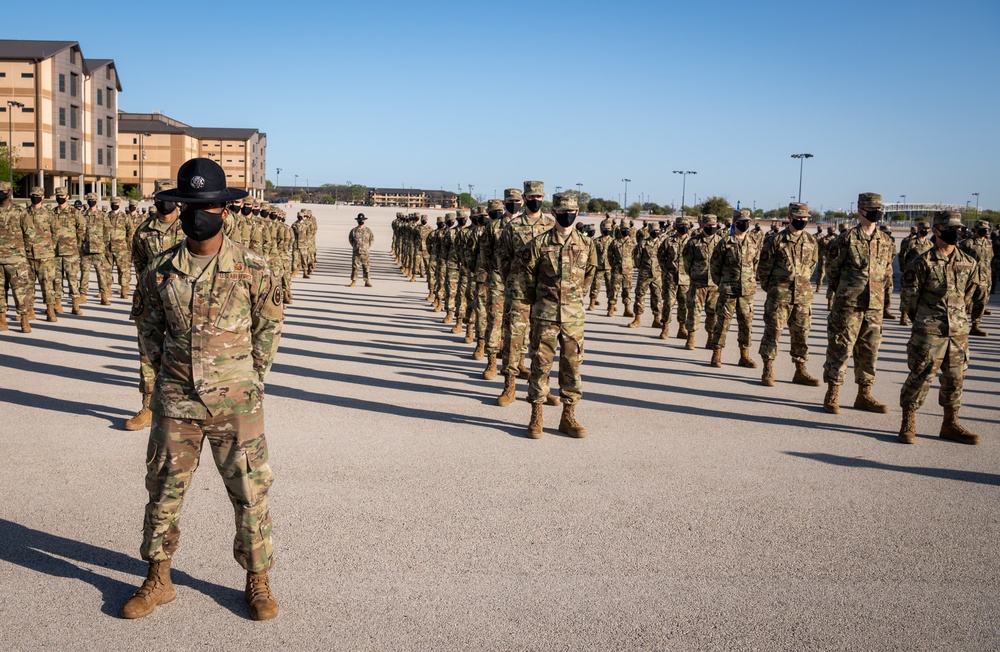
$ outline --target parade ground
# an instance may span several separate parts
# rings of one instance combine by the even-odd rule
[[[242,599],[245,574],[232,558],[233,512],[209,451],[185,500],[181,544],[172,567],[178,598],[142,620],[122,620],[118,611],[146,576],[140,554],[147,431],[125,432],[122,423],[139,408],[136,338],[126,298],[101,307],[93,292],[80,317],[64,313],[57,323],[32,322],[33,333],[0,332],[0,447],[5,469],[0,475],[0,650],[997,650],[1000,642],[1000,301],[983,323],[990,337],[973,339],[960,419],[983,440],[975,447],[940,440],[936,382],[917,419],[917,445],[897,444],[909,327],[886,323],[873,396],[892,407],[887,416],[856,411],[850,369],[837,416],[822,410],[824,389],[792,385],[787,330],[780,344],[775,388],[760,386],[760,370],[740,368],[733,324],[721,369],[710,367],[703,329],[692,352],[648,325],[631,330],[625,317],[606,318],[604,292],[599,310],[587,314],[583,396],[576,415],[590,432],[582,441],[558,434],[559,407],[546,407],[544,437],[536,442],[523,435],[531,412],[520,380],[517,401],[506,409],[494,405],[504,380],[480,378],[484,365],[426,302],[427,284],[408,282],[391,261],[389,224],[397,210],[309,205],[318,219],[318,269],[311,279],[296,278],[279,350],[265,390],[266,431],[275,481],[270,493],[276,562],[270,577],[281,611],[274,621],[251,622]],[[347,235],[360,209],[375,233],[372,288],[349,287],[350,257]],[[816,297],[808,369],[819,378],[826,350],[826,301]],[[753,355],[758,361],[763,293],[757,293]]]

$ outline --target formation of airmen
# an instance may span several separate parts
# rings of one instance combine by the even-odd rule
[[[936,372],[942,370],[941,402],[946,408],[941,437],[972,444],[979,439],[957,421],[970,336],[986,336],[981,323],[1000,265],[1000,225],[991,235],[989,222],[977,221],[971,230],[963,226],[958,212],[936,212],[933,222],[919,221],[898,248],[884,220],[881,195],[861,192],[858,202],[858,224],[808,233],[809,205],[791,202],[783,227],[764,232],[747,209],[738,209],[724,222],[715,215],[701,215],[694,226],[685,216],[637,227],[633,221],[605,216],[598,227],[576,223],[574,231],[594,254],[594,269],[580,277],[587,312],[600,307],[600,290],[605,290],[608,317],[615,315],[620,297],[631,328],[642,328],[648,294],[652,323],[660,339],[668,340],[671,320],[677,318],[676,336],[692,351],[703,318],[712,367],[721,367],[729,328],[736,317],[740,367],[758,368],[751,354],[754,299],[758,286],[766,292],[763,315],[764,331],[758,349],[762,365],[761,385],[772,387],[779,338],[787,326],[794,368],[793,383],[815,387],[827,385],[822,407],[831,414],[840,413],[839,390],[845,379],[848,359],[853,357],[858,392],[853,407],[879,414],[890,410],[871,395],[884,319],[896,319],[890,308],[895,260],[903,272],[899,324],[913,326],[908,351],[910,375],[900,398],[903,412],[899,441],[914,443],[914,417]],[[427,215],[398,213],[392,223],[392,254],[409,281],[426,280],[428,301],[474,348],[472,359],[486,359],[485,380],[502,373],[506,384],[496,403],[503,407],[515,401],[517,378],[531,379],[524,357],[538,358],[547,320],[535,317],[538,288],[526,287],[532,248],[557,222],[541,212],[544,184],[530,181],[504,192],[504,199],[446,214],[430,226]],[[826,283],[828,338],[822,381],[809,373],[807,365],[814,296]],[[564,432],[581,436],[587,432],[572,417],[579,395],[571,382],[558,398],[529,384],[529,402],[563,403],[570,415]],[[581,315],[577,346],[572,335],[559,337],[569,376],[577,375],[583,328]],[[945,249],[948,263],[962,272],[944,279],[926,262]],[[553,212],[575,198],[557,194],[553,199]],[[555,294],[570,295],[569,284]],[[542,432],[529,425],[529,435]]]

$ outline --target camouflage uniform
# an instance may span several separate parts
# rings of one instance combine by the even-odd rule
[[[53,287],[54,301],[57,307],[61,305],[64,281],[75,312],[79,312],[79,303],[85,302],[85,298],[80,291],[81,267],[81,253],[84,247],[87,233],[87,223],[83,214],[66,204],[56,207],[51,213],[52,218],[51,226],[56,257],[54,261],[57,276]],[[66,193],[65,188],[57,188],[56,193]]]
[[[661,337],[665,340],[675,301],[677,306],[678,337],[687,337],[686,327],[688,310],[686,297],[690,283],[690,278],[685,267],[681,253],[690,236],[687,232],[679,233],[677,227],[688,229],[688,223],[685,217],[676,217],[674,225],[674,232],[662,241],[657,253],[660,263],[662,277],[663,299],[661,319],[663,326]]]
[[[634,257],[635,243],[627,227],[619,227],[614,241],[609,245],[607,257],[611,272],[611,292],[608,298],[608,315],[612,316],[616,309],[618,297],[620,292],[626,316],[634,316],[630,307],[630,289],[634,266]]]
[[[864,232],[863,221],[838,237],[828,248],[829,268],[829,292],[833,298],[833,308],[827,320],[828,343],[823,381],[838,387],[844,383],[848,359],[853,353],[855,382],[862,388],[867,388],[874,384],[879,349],[882,337],[884,285],[892,273],[894,245],[885,233],[874,227],[870,236]],[[857,201],[859,209],[881,210],[882,205],[881,196],[871,193],[862,193]]]
[[[716,215],[706,214],[700,217],[702,229],[688,239],[681,253],[685,268],[690,278],[690,285],[686,296],[688,310],[686,328],[688,335],[688,348],[693,348],[693,338],[698,329],[702,311],[706,312],[705,328],[710,338],[716,322],[716,305],[718,298],[718,288],[712,278],[710,267],[712,254],[722,238],[717,229],[718,224]],[[712,231],[711,235],[706,231],[706,227]]]
[[[46,306],[55,308],[57,304],[56,297],[62,294],[57,292],[61,282],[56,270],[54,234],[52,213],[40,203],[36,205],[29,205],[26,209],[34,227],[34,234],[30,242],[26,242],[26,252],[28,259],[31,290],[28,307],[29,312],[33,312],[34,296],[34,286],[36,277],[40,286],[43,300]],[[44,198],[44,189],[36,186],[31,191],[32,198]],[[75,280],[71,283],[74,292],[76,289]]]
[[[87,208],[82,213],[85,224],[85,233],[81,245],[81,266],[79,279],[80,295],[86,298],[89,288],[89,279],[91,267],[95,269],[98,281],[98,288],[102,303],[108,303],[111,283],[111,272],[108,260],[108,247],[111,234],[107,215],[97,207],[96,204]],[[88,193],[85,198],[90,202],[97,202],[97,195],[93,193]]]
[[[485,338],[485,351],[495,367],[495,357],[500,351],[504,333],[505,305],[505,278],[501,272],[501,264],[497,257],[500,237],[509,223],[521,214],[511,214],[505,210],[503,216],[490,222],[486,229],[481,247],[481,256],[487,268],[487,320]],[[515,202],[522,200],[522,190],[514,188],[504,190],[505,202]],[[495,373],[495,369],[485,374]]]
[[[273,480],[264,433],[263,382],[278,346],[282,316],[282,291],[279,280],[270,273],[263,259],[226,238],[217,256],[202,264],[186,248],[184,241],[155,257],[138,279],[131,316],[136,323],[141,344],[157,374],[152,406],[154,417],[148,445],[146,486],[149,496],[143,527],[142,559],[151,562],[169,561],[179,546],[181,509],[206,437],[236,513],[235,560],[249,572],[266,571],[274,563],[267,495]]]
[[[590,290],[590,305],[588,309],[600,305],[598,299],[600,290],[603,285],[609,304],[612,293],[611,274],[608,259],[608,254],[610,246],[614,239],[611,234],[611,229],[602,230],[602,235],[594,239],[595,249],[597,260],[597,269]]]
[[[886,277],[884,292],[883,317],[891,319],[895,317],[890,311],[891,299],[894,289],[894,275],[892,263],[896,256],[897,250],[894,237],[887,225],[882,225],[882,232],[887,236],[892,247],[889,271]]]
[[[641,244],[637,246],[635,254],[636,267],[638,271],[633,309],[635,319],[633,324],[639,327],[641,316],[644,311],[646,292],[650,291],[650,305],[654,320],[653,327],[662,327],[661,320],[662,308],[661,304],[662,280],[658,256],[658,249],[662,239],[658,235],[646,234]]]
[[[359,272],[361,272],[366,283],[370,284],[370,264],[369,260],[371,247],[374,242],[374,236],[371,230],[366,227],[363,222],[349,232],[349,241],[352,246],[352,269],[351,278],[352,282],[356,281]]]
[[[993,253],[993,247],[989,235],[989,222],[981,220],[975,223],[976,232],[974,236],[967,239],[958,245],[961,250],[977,262],[977,276],[975,280],[976,286],[967,298],[971,317],[971,324],[970,335],[987,335],[980,325],[985,312],[989,290],[992,284],[991,264]]]
[[[737,233],[723,237],[713,251],[710,263],[710,271],[713,283],[720,289],[716,305],[716,322],[709,339],[709,348],[720,351],[725,348],[727,333],[735,312],[738,326],[738,344],[743,354],[742,363],[751,344],[754,295],[756,291],[756,271],[760,256],[760,249],[756,240],[747,232],[743,232],[742,237]],[[749,219],[749,210],[747,216],[740,215],[736,220]]]
[[[127,296],[131,282],[131,245],[136,226],[132,217],[119,210],[114,210],[107,215],[107,221],[109,232],[108,259],[109,273],[116,268],[122,299]]]
[[[467,316],[468,308],[468,295],[470,270],[469,265],[470,242],[474,234],[472,227],[468,226],[469,211],[465,209],[459,209],[457,216],[459,222],[454,234],[454,243],[449,255],[449,264],[454,258],[456,275],[454,308],[456,324],[454,331],[458,333]]]
[[[437,228],[429,233],[426,239],[428,255],[427,277],[428,291],[427,301],[438,302],[439,253],[440,240],[444,227],[444,221],[442,217],[438,216],[436,223]]]
[[[30,304],[29,297],[33,291],[27,259],[27,244],[35,240],[35,229],[33,223],[25,210],[12,202],[8,207],[0,206],[0,273],[3,279],[3,292],[0,296],[0,316],[5,320],[8,307],[6,299],[8,287],[11,291],[18,316],[28,316]],[[10,182],[0,182],[0,191],[9,196],[11,192]]]
[[[441,260],[439,268],[439,291],[441,298],[442,306],[446,312],[445,323],[449,323],[453,319],[457,301],[457,293],[459,274],[459,246],[458,237],[459,233],[455,224],[455,215],[450,213],[446,215],[446,227],[439,242],[439,248]]]

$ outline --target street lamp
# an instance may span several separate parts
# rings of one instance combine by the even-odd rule
[[[980,194],[979,192],[972,193],[972,195],[976,197],[976,215],[977,221],[979,218],[979,198]]]
[[[684,217],[684,202],[686,187],[686,175],[693,175],[698,173],[695,171],[686,171],[674,170],[673,173],[682,175],[682,193],[681,212],[681,216]]]
[[[294,193],[296,186],[297,188],[297,182],[298,174],[294,175],[294,180],[293,191]]]
[[[813,157],[813,155],[808,153],[804,153],[800,154],[794,154],[790,156],[800,160],[800,173],[799,186],[798,197],[797,201],[801,202],[802,177],[804,160]]]
[[[13,169],[12,154],[13,150],[12,129],[12,110],[14,107],[24,109],[24,104],[13,100],[7,100],[8,110],[9,134],[7,145],[8,153],[8,163],[9,181],[13,189]]]
[[[281,187],[280,186],[280,174],[283,170],[280,168],[276,168],[276,190]]]
[[[145,198],[144,187],[144,162],[146,155],[144,147],[144,137],[149,137],[152,135],[147,132],[140,132],[139,137],[139,147],[140,151],[139,158],[139,189],[140,199]]]
[[[582,188],[583,184],[581,183],[577,183],[575,184],[578,188],[578,202],[582,197]]]
[[[628,183],[632,180],[625,178],[621,180],[625,183],[624,196],[624,208],[627,213],[628,208],[627,199],[627,187]]]
[[[908,212],[905,208],[906,200],[906,196],[907,195],[904,194],[900,195],[901,202],[904,206],[904,212],[906,215],[908,221],[909,218]]]

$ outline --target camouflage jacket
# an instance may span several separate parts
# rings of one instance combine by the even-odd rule
[[[368,254],[374,241],[374,236],[371,230],[367,227],[363,225],[359,225],[351,230],[349,236],[349,241],[353,248],[355,254]]]
[[[418,229],[419,247],[420,254],[426,254],[429,252],[428,245],[428,238],[434,229],[428,224],[421,224]]]
[[[556,222],[548,215],[542,214],[536,219],[530,219],[526,213],[520,213],[508,222],[501,232],[495,252],[500,278],[508,295],[514,300],[525,301],[527,290],[524,283],[524,266],[528,261],[530,247],[534,238],[550,230]]]
[[[496,250],[500,236],[509,221],[503,217],[499,219],[492,220],[485,229],[480,244],[480,265],[486,269],[488,283],[495,287],[503,287],[503,280],[500,275],[497,263]]]
[[[116,254],[124,254],[131,257],[131,245],[135,230],[135,224],[131,217],[123,212],[120,211],[107,214],[107,221],[109,232],[109,252]]]
[[[456,227],[446,227],[441,233],[439,240],[439,252],[440,264],[444,265],[449,268],[457,268],[457,240],[458,232]]]
[[[34,227],[34,233],[29,242],[25,243],[27,257],[32,260],[44,260],[53,258],[55,254],[55,244],[53,228],[53,215],[48,209],[40,205],[36,207],[29,206],[25,209]]]
[[[110,230],[107,215],[98,209],[85,209],[82,213],[85,225],[85,234],[81,248],[81,254],[107,254],[110,238]]]
[[[439,229],[435,228],[427,237],[427,249],[430,261],[437,262],[439,255],[439,249],[441,233],[443,229]]]
[[[448,268],[457,268],[463,273],[468,270],[469,241],[472,227],[468,226],[459,226],[454,229],[452,245],[449,251],[448,264]]]
[[[686,233],[679,236],[676,232],[671,236],[664,239],[661,243],[657,253],[660,262],[661,272],[673,285],[686,286],[690,285],[690,278],[687,272],[681,253],[690,236]]]
[[[935,246],[912,261],[903,275],[900,303],[901,311],[912,320],[912,332],[943,336],[953,336],[968,335],[970,327],[966,298],[977,286],[978,263],[956,247],[950,256],[945,254]]]
[[[828,296],[834,298],[835,309],[879,310],[883,309],[886,280],[891,277],[894,245],[886,235],[876,228],[869,237],[859,225],[851,228],[839,236],[828,248]]]
[[[933,236],[928,235],[928,237],[924,238],[915,237],[910,239],[900,246],[899,261],[900,270],[905,272],[906,267],[915,259],[933,247]]]
[[[962,252],[973,258],[978,264],[976,282],[988,292],[991,284],[991,260],[993,256],[992,242],[988,236],[974,236],[963,241],[959,246]]]
[[[793,235],[787,227],[774,235],[765,239],[760,258],[758,273],[761,284],[772,300],[800,305],[812,304],[813,292],[811,278],[818,260],[817,244],[815,238],[804,230]]]
[[[35,240],[35,230],[34,225],[27,212],[22,208],[13,204],[5,208],[0,206],[0,264],[22,263],[27,261],[27,244]]]
[[[710,271],[713,283],[719,288],[720,293],[732,296],[752,296],[756,291],[756,272],[760,254],[760,249],[756,240],[747,233],[742,239],[734,234],[723,237],[714,250],[710,262]]]
[[[523,272],[526,301],[532,305],[532,319],[563,323],[572,322],[583,323],[585,319],[584,297],[596,272],[596,254],[593,242],[574,230],[564,237],[554,229],[550,229],[532,240],[528,248]]]
[[[146,219],[135,231],[132,242],[132,258],[136,271],[141,274],[152,258],[172,247],[184,238],[179,218],[169,222],[164,222],[158,218],[158,214],[154,212],[152,216]]]
[[[690,278],[690,285],[694,288],[706,287],[714,289],[716,285],[713,281],[710,268],[712,254],[722,238],[718,231],[709,236],[703,231],[699,230],[696,234],[692,235],[682,249],[681,253],[685,268]]]
[[[225,238],[218,254],[203,270],[199,268],[183,240],[154,258],[142,273],[134,296],[131,317],[136,323],[141,347],[157,373],[151,408],[156,414],[179,419],[202,419],[232,412],[247,404],[255,405],[263,394],[263,382],[278,347],[281,332],[283,293],[280,281],[270,273],[264,260],[244,247]]]
[[[659,282],[661,277],[661,273],[658,255],[658,250],[662,241],[659,236],[654,237],[647,234],[638,248],[635,256],[636,264],[641,273],[649,274]]]
[[[618,270],[624,275],[630,275],[634,267],[634,252],[635,244],[631,237],[627,235],[624,237],[614,239],[609,246],[607,255],[608,265],[612,270]]]
[[[601,235],[594,239],[597,261],[597,271],[605,271],[609,269],[608,254],[610,246],[614,239],[611,235]]]
[[[85,218],[79,211],[67,206],[62,208],[56,208],[52,213],[52,221],[51,226],[55,251],[56,256],[78,256],[84,252],[84,246],[87,233],[87,226]]]

